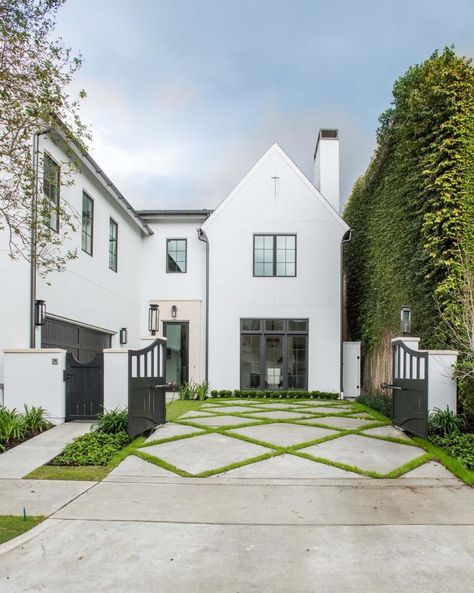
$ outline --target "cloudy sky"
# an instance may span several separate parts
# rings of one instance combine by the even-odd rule
[[[82,109],[83,120],[91,126],[93,134],[91,153],[136,208],[214,208],[272,143],[276,140],[308,177],[312,180],[312,156],[319,127],[337,127],[340,131],[342,196],[347,196],[355,179],[366,169],[373,150],[378,115],[390,105],[392,84],[409,66],[425,59],[437,48],[454,44],[459,54],[474,55],[474,2],[470,0],[68,0],[58,15],[57,31],[69,46],[82,52],[85,63],[75,82],[89,93]]]

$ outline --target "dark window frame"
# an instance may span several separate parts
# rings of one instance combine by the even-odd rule
[[[187,244],[188,238],[166,238],[166,273],[172,273],[183,274],[187,273]],[[184,270],[169,270],[169,243],[172,241],[184,241],[185,245],[185,251]]]
[[[244,389],[243,384],[242,361],[242,337],[247,336],[258,336],[260,339],[260,385],[257,387],[245,387],[245,390],[262,390],[278,392],[282,390],[293,390],[288,385],[289,374],[288,369],[288,338],[292,336],[301,336],[306,337],[306,358],[305,363],[306,373],[303,391],[308,390],[309,372],[309,332],[310,326],[308,318],[276,318],[272,317],[268,318],[252,318],[246,317],[240,319],[239,350],[239,366],[240,388]],[[283,374],[283,384],[281,388],[271,389],[264,386],[265,368],[265,336],[280,336],[283,338],[282,347],[284,355]],[[269,331],[265,330],[265,321],[276,319],[283,321],[283,330],[275,331]],[[260,320],[260,330],[243,330],[243,322],[249,319]],[[301,321],[306,321],[307,325],[305,330],[289,330],[289,322],[294,320]]]
[[[109,269],[117,273],[118,271],[118,223],[111,217],[109,217],[109,251],[108,249],[109,257]],[[111,243],[113,239],[111,235],[111,228],[115,228],[116,232],[115,233],[115,240],[114,238],[115,246],[115,255],[114,253],[115,261],[115,266],[112,266],[110,257],[112,252],[111,249]]]
[[[81,243],[81,248],[83,252],[93,257],[94,245],[94,219],[95,203],[93,198],[84,190],[82,192],[82,212]],[[84,231],[84,200],[85,198],[89,200],[91,204],[91,227],[90,238],[91,244],[90,251],[84,248],[83,239],[84,235],[89,236]]]
[[[56,225],[52,226],[50,223],[51,217],[45,222],[49,229],[56,233],[59,233],[60,219],[60,198],[61,176],[61,165],[52,157],[50,153],[45,150],[43,153],[43,183],[42,192],[43,194],[49,202],[51,207],[51,211],[56,210]],[[57,185],[57,195],[56,202],[54,206],[51,198],[45,190],[45,184],[46,180],[50,185],[53,185],[49,179],[46,179],[46,159],[49,159],[57,168],[57,178],[54,185]]]
[[[260,278],[293,278],[297,277],[297,233],[253,233],[253,250],[252,254],[253,258],[253,277]],[[294,266],[295,264],[294,274],[290,275],[284,274],[277,274],[277,237],[294,237],[295,241],[295,259]],[[255,245],[257,237],[267,237],[269,236],[273,238],[273,271],[272,275],[256,274],[256,247]]]

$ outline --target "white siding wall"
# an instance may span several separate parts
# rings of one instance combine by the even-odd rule
[[[316,196],[312,187],[278,147],[274,146],[203,227],[209,239],[210,247],[210,335],[209,372],[211,388],[238,388],[240,384],[240,318],[309,318],[309,367],[308,388],[340,392],[340,351],[341,345],[340,322],[341,277],[340,244],[346,228]],[[253,278],[253,233],[297,233],[297,278]],[[277,196],[274,195],[274,175],[279,177]]]
[[[147,221],[155,233],[144,241],[142,255],[142,293],[140,310],[142,335],[147,335],[148,317],[148,307],[151,301],[158,303],[160,307],[160,335],[162,335],[162,325],[164,321],[189,321],[190,341],[189,361],[190,377],[197,382],[204,378],[204,366],[201,362],[205,355],[205,309],[206,245],[198,239],[197,230],[203,222],[203,218],[190,220],[173,220]],[[187,273],[166,273],[167,239],[187,239]],[[174,303],[178,309],[176,320],[171,317],[171,307]]]

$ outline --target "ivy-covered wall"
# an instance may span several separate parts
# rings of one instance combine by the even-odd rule
[[[457,56],[452,48],[448,48],[440,53],[436,52],[422,64],[412,67],[394,84],[392,105],[382,114],[377,135],[377,147],[366,173],[357,180],[345,209],[344,217],[353,230],[353,239],[345,248],[345,267],[347,291],[347,319],[351,339],[362,339],[366,351],[364,375],[366,390],[377,390],[382,380],[389,379],[390,338],[398,333],[400,309],[405,303],[412,306],[413,334],[421,337],[423,348],[449,348],[441,321],[441,311],[456,315],[456,305],[451,296],[460,276],[461,248],[472,250],[474,227],[474,71],[471,59]]]

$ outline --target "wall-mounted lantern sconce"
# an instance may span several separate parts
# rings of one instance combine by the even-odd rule
[[[156,335],[158,331],[159,317],[159,306],[156,304],[150,304],[149,309],[148,325],[148,329],[152,336]]]
[[[174,304],[171,308],[171,315],[174,320],[177,316],[177,306],[175,305]]]
[[[405,336],[409,336],[411,334],[411,330],[412,314],[411,307],[407,305],[401,308],[400,321],[400,327],[401,335]]]
[[[119,333],[119,337],[120,345],[126,345],[128,340],[128,332],[127,328],[124,327],[120,329]]]
[[[36,300],[35,303],[35,325],[38,326],[43,326],[45,325],[46,317],[46,304],[44,300]]]

